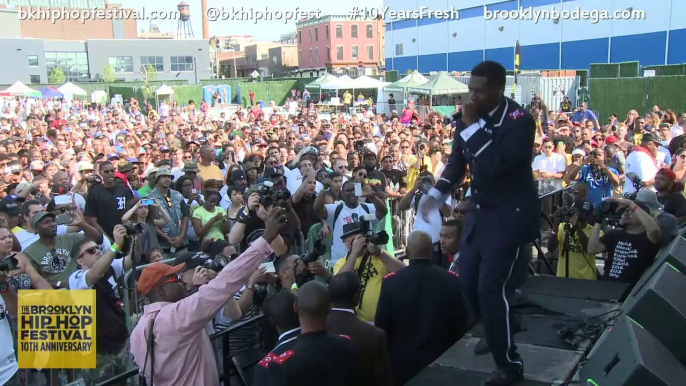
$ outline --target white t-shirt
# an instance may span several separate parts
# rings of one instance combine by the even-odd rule
[[[443,222],[443,218],[440,210],[430,211],[428,215],[429,222],[424,221],[423,217],[420,213],[415,216],[415,221],[413,226],[413,230],[419,230],[427,233],[432,239],[432,243],[440,242],[440,232]],[[445,205],[452,206],[452,198],[449,194],[445,201]],[[415,208],[415,195],[412,199],[410,204],[411,208]]]
[[[3,342],[0,345],[0,385],[6,384],[18,370],[18,366],[12,342],[13,342],[13,337],[8,319],[8,313],[6,309],[6,305],[3,298],[0,295],[0,342]]]
[[[92,289],[92,286],[88,286],[86,282],[86,274],[89,270],[88,269],[84,270],[80,269],[72,273],[69,277],[69,290],[88,289]],[[114,271],[114,277],[110,276],[108,279],[109,284],[111,285],[113,289],[117,287],[116,279],[123,275],[123,258],[122,258],[112,260],[111,266]],[[118,295],[118,291],[115,291],[115,295],[119,296]]]
[[[302,184],[303,178],[299,168],[295,168],[287,172],[285,168],[284,175],[286,179],[287,188],[292,195],[294,195]],[[318,181],[316,181],[315,191],[317,194],[323,189],[323,185]]]
[[[640,151],[632,151],[626,159],[625,166],[625,175],[629,173],[634,173],[643,181],[648,181],[654,179],[658,169],[653,160],[648,154]],[[624,194],[631,193],[636,191],[630,179],[626,177],[624,187]]]
[[[535,171],[544,172],[553,174],[562,173],[566,170],[566,162],[565,157],[557,153],[552,153],[550,157],[547,157],[545,154],[541,154],[535,157],[532,166],[532,170]]]
[[[680,125],[676,124],[671,127],[671,137],[673,138],[677,136],[682,135],[684,134],[684,130]]]
[[[339,203],[329,204],[325,205],[327,212],[327,223],[331,230],[333,228],[332,236],[333,238],[331,252],[331,267],[341,258],[345,256],[348,251],[341,238],[343,231],[343,225],[359,221],[360,217],[369,214],[375,214],[376,209],[373,204],[359,204],[356,208],[352,209],[340,201]],[[342,208],[337,219],[336,224],[333,223],[336,209],[340,205]],[[368,208],[368,212],[361,206],[364,205]],[[374,221],[374,226],[378,221]]]
[[[39,235],[36,233],[31,233],[26,230],[24,230],[15,234],[15,235],[20,243],[22,250],[24,250],[39,239]],[[57,235],[68,234],[68,225],[57,225]],[[104,251],[108,251],[111,247],[111,243],[107,237],[103,236],[102,249]],[[77,232],[83,234],[83,231]]]

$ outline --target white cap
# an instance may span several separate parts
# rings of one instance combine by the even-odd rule
[[[580,149],[575,149],[574,151],[573,149],[572,155],[578,155],[585,156],[586,154],[584,150]]]

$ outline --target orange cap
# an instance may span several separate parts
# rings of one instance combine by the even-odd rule
[[[164,278],[168,276],[172,276],[177,274],[185,269],[185,263],[174,266],[172,266],[159,262],[157,262],[143,269],[140,277],[137,283],[137,288],[142,294],[147,296],[160,282]]]

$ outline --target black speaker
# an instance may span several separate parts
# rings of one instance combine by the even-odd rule
[[[581,386],[683,386],[686,379],[686,370],[664,345],[659,342],[652,334],[628,317],[621,316],[611,330],[604,341],[594,348],[580,369],[579,375]]]
[[[628,295],[627,298],[636,295],[654,275],[661,266],[667,263],[671,264],[681,272],[686,274],[686,237],[678,236],[670,244],[659,251],[655,262],[643,275]]]
[[[636,294],[629,297],[622,306],[622,314],[631,318],[641,325],[666,347],[667,347],[678,360],[686,365],[686,276],[669,263],[665,263],[659,268],[648,282]]]

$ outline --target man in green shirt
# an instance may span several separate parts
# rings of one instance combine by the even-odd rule
[[[102,244],[102,235],[90,225],[86,224],[78,213],[74,213],[74,219],[70,226],[77,226],[83,230],[85,234],[73,233],[57,235],[57,226],[55,213],[40,211],[31,218],[31,225],[38,233],[40,238],[23,251],[31,260],[31,262],[41,275],[56,289],[68,288],[68,277],[78,269],[76,261],[79,256],[71,256],[72,247],[86,236],[98,244]]]
[[[147,197],[154,188],[155,186],[155,179],[156,173],[158,169],[157,167],[153,167],[148,171],[146,179],[147,179],[147,184],[139,189],[137,192],[140,196],[141,199]]]

